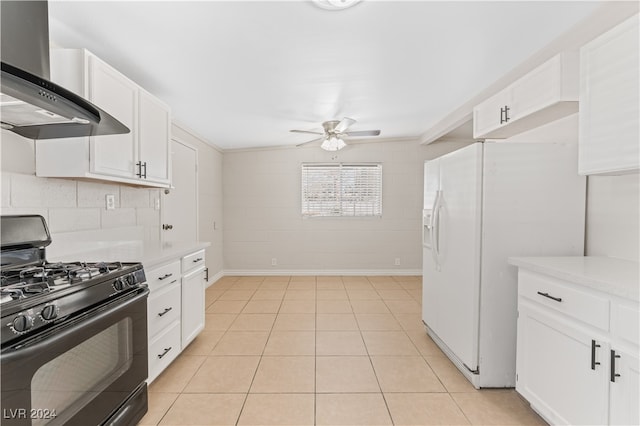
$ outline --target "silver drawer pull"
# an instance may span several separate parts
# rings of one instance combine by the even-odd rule
[[[198,259],[194,259],[193,262],[194,263],[195,263],[199,262],[203,260],[203,258],[196,258]]]
[[[159,280],[163,280],[168,278],[172,276],[174,274],[170,273],[168,273],[163,276],[158,278]]]
[[[549,295],[549,293],[545,293],[538,291],[537,294],[542,296],[553,300],[558,302],[562,302],[562,298],[556,297]]]
[[[161,317],[168,313],[168,312],[172,310],[172,307],[167,307],[169,308],[165,308],[163,312],[159,313],[158,314],[159,317]]]
[[[171,347],[167,348],[165,348],[162,354],[159,354],[157,355],[159,359],[161,359],[173,348]]]

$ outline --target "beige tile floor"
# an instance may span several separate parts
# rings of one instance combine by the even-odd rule
[[[187,349],[149,387],[149,410],[140,425],[458,425],[465,424],[502,425],[545,424],[513,390],[475,390],[426,334],[421,321],[421,277],[390,276],[286,277],[225,277],[206,290],[206,328]]]

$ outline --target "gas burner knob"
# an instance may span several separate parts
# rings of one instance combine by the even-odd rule
[[[19,315],[13,320],[12,325],[15,332],[20,333],[28,331],[33,325],[34,321],[32,317],[28,315]]]
[[[118,278],[113,282],[113,286],[116,291],[121,291],[125,289],[126,288],[126,284],[124,280],[122,278]]]
[[[40,314],[43,319],[47,321],[53,320],[57,317],[58,313],[57,309],[55,305],[46,305],[42,310]]]
[[[124,278],[129,286],[131,286],[135,285],[135,279],[134,275],[131,274],[124,277]]]

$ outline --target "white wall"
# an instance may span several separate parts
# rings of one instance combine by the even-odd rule
[[[160,240],[160,211],[154,209],[155,201],[160,195],[159,189],[150,189],[93,181],[83,181],[72,179],[44,178],[35,176],[34,141],[23,138],[11,132],[2,130],[0,151],[2,170],[1,204],[2,214],[40,214],[46,218],[51,233],[105,229],[135,226],[143,226],[145,239],[153,241]],[[114,194],[116,210],[106,210],[105,198],[107,194]]]
[[[421,226],[424,161],[464,145],[460,144],[440,143],[424,147],[413,141],[391,141],[351,145],[336,153],[328,153],[316,146],[233,151],[224,153],[224,272],[231,274],[272,273],[312,273],[316,274],[347,273],[407,273],[420,274],[422,265]],[[381,162],[383,166],[383,218],[302,218],[301,213],[301,162],[344,162],[348,161],[367,162]],[[400,258],[400,266],[393,264],[396,258]],[[270,264],[273,258],[277,259],[277,266]]]
[[[618,176],[589,176],[588,184],[586,254],[594,256],[605,256],[616,257],[636,261],[640,261],[640,175],[636,174]]]
[[[586,235],[585,254],[589,256],[604,256],[621,258],[636,261],[640,261],[640,175],[636,174],[617,176],[589,176],[587,180]],[[555,142],[578,143],[578,113],[568,117],[511,138],[508,143],[520,141],[533,140],[545,142]]]
[[[222,172],[223,154],[186,128],[174,123],[172,127],[172,134],[173,138],[193,147],[198,151],[198,220],[199,224],[198,235],[198,240],[210,242],[211,246],[206,249],[206,261],[210,276],[210,282],[223,275],[223,245]]]

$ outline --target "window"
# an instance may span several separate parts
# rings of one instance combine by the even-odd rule
[[[382,216],[382,165],[378,163],[304,163],[302,167],[302,215],[311,217],[326,216]]]

